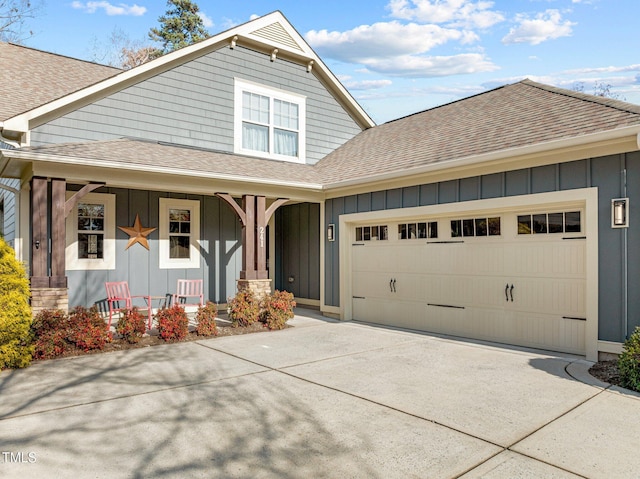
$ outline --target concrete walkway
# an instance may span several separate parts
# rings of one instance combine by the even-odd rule
[[[591,364],[579,358],[351,323],[333,322],[300,308],[291,328],[283,331],[221,338],[39,363],[24,370],[0,372],[0,478],[236,477],[247,478],[548,478],[640,478],[640,396],[593,380],[586,371]]]

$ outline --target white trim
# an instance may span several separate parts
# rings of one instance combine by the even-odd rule
[[[116,222],[116,195],[112,194],[96,193],[90,193],[83,197],[81,203],[91,203],[104,204],[105,209],[104,216],[104,232],[103,255],[103,259],[82,259],[78,258],[78,243],[77,238],[78,234],[77,225],[77,204],[66,218],[66,247],[65,251],[66,269],[70,271],[79,270],[114,270],[116,267],[116,240],[115,236]],[[66,191],[66,199],[70,198],[76,193],[72,191]]]
[[[167,198],[159,198],[159,269],[176,269],[180,268],[191,269],[195,269],[200,268],[200,260],[201,256],[199,247],[200,243],[200,202],[195,200],[190,200]],[[180,209],[189,209],[191,221],[190,238],[190,258],[186,259],[171,259],[169,256],[169,210],[173,208]]]
[[[619,355],[622,354],[624,345],[623,343],[607,341],[600,340],[598,343],[598,350],[599,352],[615,354]]]
[[[533,208],[562,208],[572,206],[583,206],[585,212],[582,226],[586,241],[586,323],[585,337],[586,359],[597,362],[598,348],[598,326],[599,322],[598,303],[598,188],[586,188],[564,191],[507,197],[407,208],[340,215],[339,223],[340,304],[340,316],[342,320],[352,319],[352,304],[351,273],[352,269],[350,245],[355,241],[355,224],[359,222],[382,221],[409,219],[421,216],[435,217],[440,216],[467,215],[506,212],[529,211]]]
[[[237,45],[245,42],[250,46],[266,47],[270,53],[275,45],[279,50],[279,56],[285,55],[290,59],[299,62],[305,69],[310,59],[314,61],[315,70],[329,82],[329,89],[335,91],[347,107],[357,118],[357,122],[368,128],[375,126],[374,122],[360,106],[280,12],[276,11],[272,13],[238,26],[197,43],[180,49],[137,67],[26,112],[4,121],[3,128],[8,130],[26,132],[42,123],[43,117],[62,114],[57,112],[73,109],[73,105],[89,103],[93,97],[100,98],[175,66],[202,55],[218,46],[227,45],[233,37],[238,36]],[[251,34],[263,27],[278,22],[301,48],[301,51],[265,38]],[[32,120],[42,120],[31,125]]]
[[[235,77],[234,82],[234,153],[254,156],[295,163],[305,163],[306,159],[306,97],[298,94],[242,79]],[[264,152],[246,149],[242,147],[243,101],[243,92],[248,92],[268,97],[270,101],[269,138],[269,152]],[[273,132],[274,128],[273,117],[274,113],[273,102],[277,99],[298,105],[298,156],[279,155],[272,152],[274,144]]]

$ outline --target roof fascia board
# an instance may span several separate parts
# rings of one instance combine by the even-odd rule
[[[268,180],[241,176],[237,175],[219,174],[175,168],[163,168],[146,165],[137,165],[112,161],[101,160],[98,164],[95,159],[53,155],[21,150],[5,150],[0,157],[14,158],[18,160],[40,162],[55,165],[71,165],[79,167],[91,167],[100,169],[143,172],[144,173],[176,176],[194,178],[202,178],[235,182],[241,182],[247,184],[255,184],[320,191],[322,190],[322,185],[318,183],[310,183],[281,180]]]
[[[441,181],[446,177],[450,179],[461,177],[461,172],[470,172],[466,176],[474,176],[480,168],[483,175],[503,171],[506,165],[514,165],[510,169],[572,161],[579,159],[614,154],[640,149],[640,125],[636,125],[597,133],[498,151],[412,168],[367,177],[324,184],[324,188],[328,193],[327,197],[338,197],[361,188],[370,191],[372,185],[378,184],[388,190],[390,181],[406,179],[414,185],[417,177],[440,177],[436,181]]]
[[[84,184],[93,178],[105,182],[107,187],[126,188],[142,190],[165,191],[179,191],[184,193],[206,195],[212,196],[215,191],[223,191],[235,196],[241,196],[249,192],[275,198],[286,197],[296,201],[307,202],[321,202],[324,198],[323,192],[317,188],[300,187],[292,183],[288,185],[261,182],[255,183],[242,178],[238,180],[225,177],[209,177],[201,175],[193,176],[181,176],[157,171],[153,172],[141,171],[116,170],[93,166],[44,163],[32,162],[32,175],[54,177],[64,177],[68,183]]]
[[[200,42],[165,55],[157,59],[102,81],[4,121],[3,128],[11,131],[26,132],[56,117],[60,116],[118,91],[192,59],[201,56],[222,46],[230,44],[230,39],[236,36],[240,39],[249,39],[248,46],[277,47],[280,55],[304,64],[313,59],[313,68],[318,68],[329,83],[329,87],[343,99],[343,103],[363,128],[375,126],[374,122],[366,113],[281,13],[277,11],[220,33]],[[302,48],[303,55],[290,47],[250,34],[254,31],[278,21],[285,30]]]

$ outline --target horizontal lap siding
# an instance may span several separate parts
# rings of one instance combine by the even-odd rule
[[[341,214],[416,206],[416,201],[422,206],[480,199],[512,196],[589,187],[599,187],[599,317],[599,340],[622,341],[636,326],[640,326],[640,296],[635,293],[640,290],[640,213],[640,208],[633,205],[640,205],[640,152],[631,153],[512,171],[391,190],[386,190],[327,200],[325,207],[325,222],[338,225]],[[329,306],[339,306],[339,241],[329,242],[325,240],[325,303]],[[631,218],[629,230],[611,228],[610,207],[611,199],[622,196],[622,172],[626,165]],[[628,328],[625,332],[623,304],[624,300],[624,237],[626,233],[628,249]],[[338,238],[341,232],[335,231]]]
[[[0,231],[6,243],[13,247],[15,246],[16,226],[16,213],[15,209],[16,203],[16,195],[12,192],[5,189],[0,186],[0,203],[2,203],[4,220],[3,224],[0,224]],[[0,179],[0,184],[15,189],[19,189],[20,184],[19,180],[9,179]]]
[[[162,295],[175,293],[177,279],[204,279],[205,299],[220,303],[226,302],[228,296],[234,295],[241,265],[241,230],[234,212],[216,197],[165,193],[111,188],[101,188],[96,192],[116,194],[116,226],[132,226],[138,213],[143,226],[159,228],[159,198],[167,198],[196,200],[200,202],[200,243],[201,265],[199,269],[160,269],[159,264],[158,229],[149,235],[149,252],[138,243],[125,250],[130,237],[116,227],[116,270],[67,271],[71,307],[78,305],[90,306],[95,303],[104,308],[105,295],[104,282],[128,280],[132,294],[137,295],[149,294]]]
[[[34,129],[30,140],[33,146],[59,143],[132,137],[232,152],[234,145],[234,78],[239,78],[303,95],[307,98],[307,120],[306,144],[307,162],[314,163],[361,131],[356,124],[313,73],[307,73],[305,67],[282,60],[270,61],[269,56],[239,47],[233,50],[225,47],[216,51],[139,83]]]

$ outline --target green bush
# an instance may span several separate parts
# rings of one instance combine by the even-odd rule
[[[271,330],[284,328],[288,320],[294,317],[293,309],[296,305],[293,294],[286,291],[280,291],[276,290],[263,301],[260,320]]]
[[[248,289],[245,289],[238,292],[235,297],[228,299],[228,306],[229,318],[231,321],[233,327],[248,326],[258,321],[260,313],[260,306],[252,291]]]
[[[640,392],[640,327],[637,327],[632,335],[625,341],[623,351],[618,360],[618,367],[622,386],[629,389]]]
[[[137,307],[133,307],[132,309],[123,310],[121,315],[116,325],[116,332],[121,335],[124,340],[131,344],[139,343],[146,331],[146,321],[145,316],[141,314]]]
[[[182,340],[188,335],[188,317],[183,307],[177,304],[176,304],[168,308],[165,307],[158,311],[155,317],[157,321],[158,325],[159,336],[164,340],[170,342],[174,342]]]
[[[27,367],[30,363],[34,349],[31,341],[30,330],[32,322],[32,314],[29,302],[30,293],[28,279],[23,265],[16,260],[14,250],[0,237],[0,369]]]
[[[203,336],[216,336],[218,333],[216,321],[217,313],[217,305],[214,303],[209,301],[206,305],[199,307],[196,314],[196,334]]]

